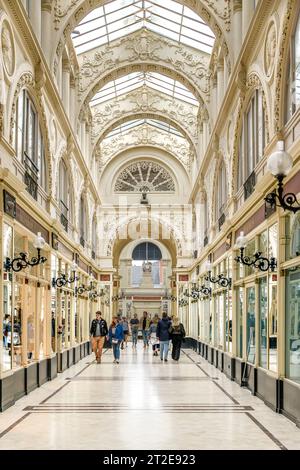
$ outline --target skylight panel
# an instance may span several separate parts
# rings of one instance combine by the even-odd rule
[[[77,35],[73,33],[72,37],[76,50],[78,54],[82,53],[129,34],[143,27],[180,43],[188,45],[205,52],[210,53],[215,39],[211,30],[196,13],[179,3],[173,0],[114,0],[107,3],[102,7],[97,8],[87,15],[81,23],[76,27]]]
[[[115,128],[110,132],[107,135],[104,140],[109,139],[116,136],[116,135],[123,134],[129,131],[146,124],[169,134],[172,134],[183,139],[186,139],[181,132],[172,126],[162,121],[151,119],[144,118],[146,119],[133,120],[123,124]]]

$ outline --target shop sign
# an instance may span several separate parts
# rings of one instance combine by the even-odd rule
[[[179,275],[179,282],[188,282],[189,278],[189,276],[187,275]]]
[[[108,274],[101,274],[100,277],[100,281],[107,282],[111,281],[110,280],[110,275]]]
[[[46,243],[49,243],[49,232],[38,222],[29,214],[21,207],[17,204],[16,205],[16,220],[33,233],[36,234],[40,231],[42,236],[45,239]]]
[[[16,199],[9,193],[5,190],[3,190],[3,198],[4,208],[4,212],[14,218],[16,217]]]

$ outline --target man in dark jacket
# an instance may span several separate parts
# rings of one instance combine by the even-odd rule
[[[97,363],[101,363],[101,357],[106,335],[108,334],[108,330],[106,321],[102,318],[102,314],[99,310],[96,313],[96,319],[93,319],[91,325],[90,332],[92,345],[92,349],[95,354]]]
[[[160,356],[161,360],[167,362],[167,361],[169,346],[170,337],[169,330],[171,326],[171,322],[168,317],[166,312],[164,312],[162,318],[158,323],[156,333],[156,335],[160,342]]]

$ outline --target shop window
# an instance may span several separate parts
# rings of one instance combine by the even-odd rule
[[[300,267],[296,269],[293,268],[287,271],[286,280],[286,377],[299,383],[300,383]]]
[[[237,300],[237,311],[236,309],[237,315],[237,356],[241,358],[243,358],[243,319],[244,297],[244,291],[243,287],[238,287],[236,294]]]
[[[237,184],[239,190],[244,184],[244,198],[246,199],[253,193],[256,184],[255,171],[256,166],[263,156],[265,144],[265,115],[263,103],[263,94],[261,90],[255,90],[247,110],[243,117],[242,128],[239,143],[238,176]]]
[[[264,277],[259,280],[259,303],[260,335],[260,339],[259,362],[261,367],[266,368],[268,367],[268,348],[267,344],[268,340],[268,321],[267,317],[268,313],[268,302],[267,283],[267,279],[268,278]]]
[[[295,25],[294,32],[291,38],[290,45],[289,53],[288,70],[286,84],[286,99],[285,118],[286,122],[290,119],[299,107],[300,103],[300,16],[298,13],[298,17]]]
[[[300,255],[300,213],[294,215],[294,214],[289,215],[286,219],[286,237],[287,241],[286,250],[286,259],[294,258]]]
[[[230,290],[226,290],[225,293],[225,350],[229,352],[232,352],[232,291]]]
[[[17,157],[24,165],[25,170],[24,179],[28,191],[33,198],[37,200],[38,186],[47,192],[47,167],[46,163],[44,143],[39,117],[35,107],[27,91],[22,90],[17,100],[16,109],[16,117],[14,129],[14,144]]]
[[[247,362],[254,364],[255,360],[255,350],[256,352],[255,343],[256,331],[255,308],[255,287],[251,286],[246,289],[246,307],[247,311],[246,318],[246,346],[247,344],[246,356]]]

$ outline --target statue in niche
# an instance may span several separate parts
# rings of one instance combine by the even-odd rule
[[[152,271],[152,264],[148,261],[144,261],[142,265],[142,269],[144,273],[151,273]]]
[[[11,32],[7,25],[4,23],[2,30],[1,37],[2,47],[3,61],[7,72],[10,76],[13,74],[15,62],[13,40]]]

